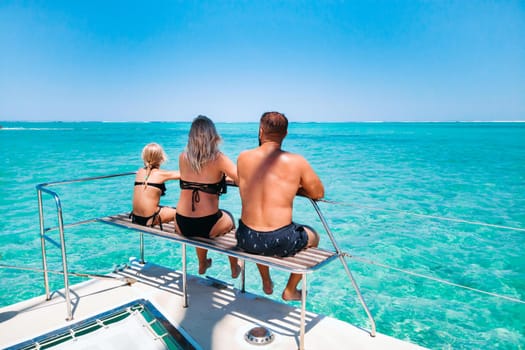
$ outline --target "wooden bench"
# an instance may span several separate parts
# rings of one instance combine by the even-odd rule
[[[301,318],[300,333],[300,348],[304,347],[306,297],[307,293],[306,274],[314,271],[338,257],[338,253],[318,248],[311,248],[305,249],[290,257],[270,257],[248,253],[236,247],[235,231],[233,230],[222,236],[212,239],[201,238],[199,237],[191,238],[175,233],[174,223],[163,223],[163,230],[156,226],[152,227],[144,226],[132,223],[129,214],[120,214],[101,218],[98,221],[138,231],[140,234],[140,256],[141,262],[144,262],[144,241],[143,237],[144,233],[165,238],[182,244],[182,262],[184,307],[188,306],[187,290],[186,245],[203,248],[230,256],[236,257],[243,261],[249,261],[292,273],[302,274]],[[244,263],[242,263],[241,280],[241,291],[245,292],[245,272]]]

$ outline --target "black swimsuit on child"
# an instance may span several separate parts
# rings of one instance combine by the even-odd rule
[[[147,226],[150,219],[151,221],[150,227],[154,227],[158,217],[158,221],[161,231],[162,229],[162,223],[160,219],[160,212],[163,207],[159,205],[158,208],[154,214],[146,217],[137,215],[131,212],[129,216],[131,218],[132,222],[140,225]],[[147,183],[147,185],[157,188],[161,190],[161,196],[164,196],[166,192],[166,187],[164,183]],[[144,182],[139,182],[135,181],[134,186],[143,185],[146,183]]]

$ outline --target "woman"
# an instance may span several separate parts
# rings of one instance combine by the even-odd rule
[[[226,175],[235,182],[237,178],[237,172],[235,164],[219,150],[218,146],[221,140],[212,121],[205,116],[198,116],[193,122],[190,129],[187,147],[179,156],[180,182],[181,190],[176,213],[176,230],[181,234],[189,237],[193,236],[211,238],[225,234],[235,227],[233,217],[229,212],[219,209],[219,197],[222,193],[226,193]],[[202,248],[196,248],[199,264],[199,274],[204,274],[213,261],[207,258],[207,250]],[[239,274],[241,269],[237,262],[237,258],[229,257],[232,277],[236,278]]]
[[[165,181],[180,179],[180,171],[169,171],[160,169],[161,164],[167,160],[167,156],[161,146],[155,143],[150,143],[143,148],[142,155],[144,166],[137,171],[134,186],[133,203],[133,210],[130,215],[132,222],[146,226],[153,226],[158,224],[162,230],[162,223],[173,221],[175,216],[176,210],[173,208],[160,206],[160,197],[166,193]]]

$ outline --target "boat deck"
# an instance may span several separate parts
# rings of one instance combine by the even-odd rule
[[[45,297],[38,297],[0,309],[0,348],[8,347],[28,340],[78,321],[89,318],[121,305],[140,299],[147,300],[164,315],[169,322],[192,336],[202,349],[297,349],[299,342],[300,310],[292,306],[250,293],[243,293],[231,286],[212,279],[188,276],[189,308],[183,308],[184,299],[182,289],[182,272],[149,263],[142,265],[134,260],[128,267],[113,274],[132,278],[137,281],[129,285],[122,280],[112,279],[94,279],[71,286],[74,321],[66,321],[67,314],[64,297],[59,293],[54,293],[51,300],[45,302]],[[422,349],[419,346],[377,333],[376,337],[371,337],[368,331],[330,317],[307,312],[305,344],[308,350],[340,348],[357,349]],[[268,345],[253,345],[246,342],[243,336],[254,326],[265,326],[275,334],[274,340]],[[98,344],[105,349],[121,349],[123,344]],[[133,338],[134,334],[128,336]]]

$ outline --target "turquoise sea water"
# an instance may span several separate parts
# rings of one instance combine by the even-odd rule
[[[433,218],[442,217],[525,229],[525,123],[292,123],[283,148],[304,155],[319,174],[326,187],[326,198],[338,204],[319,203],[343,251],[352,255],[348,262],[376,321],[379,332],[435,349],[525,349],[525,231]],[[154,141],[162,144],[171,159],[164,168],[177,168],[177,156],[185,145],[190,123],[29,123],[1,122],[0,141],[3,163],[0,169],[0,264],[41,268],[38,214],[35,185],[45,182],[134,171],[141,165],[140,152],[145,143]],[[138,253],[138,236],[123,230],[95,223],[66,229],[66,238],[70,271],[106,273]],[[62,197],[65,223],[129,210],[133,177],[124,177],[88,183],[77,183],[55,187]],[[366,327],[370,326],[340,263],[336,261],[309,277],[308,309]],[[44,293],[41,273],[0,268],[0,307]],[[257,123],[218,123],[217,127],[223,138],[222,150],[234,160],[242,150],[257,145]],[[180,249],[169,242],[146,237],[146,259],[180,269]],[[322,226],[309,203],[300,197],[295,204],[296,221],[308,223],[322,231]],[[232,283],[225,257],[211,254],[215,261],[209,275]],[[238,193],[234,187],[221,200],[221,206],[231,210],[237,218],[240,212]],[[177,182],[171,182],[161,204],[175,205],[179,191]],[[261,289],[255,266],[248,266],[247,288],[255,292]],[[506,299],[442,283],[403,271],[422,275],[512,298]],[[278,300],[287,276],[275,270],[273,274],[276,287],[273,299]],[[56,248],[48,248],[50,269],[61,270],[60,258]],[[62,276],[52,275],[52,288],[62,288]],[[45,226],[54,226],[57,218],[47,214]],[[196,258],[190,253],[190,270],[196,273]],[[45,199],[46,212],[53,213],[54,203]],[[322,232],[322,247],[330,248],[329,238]]]

